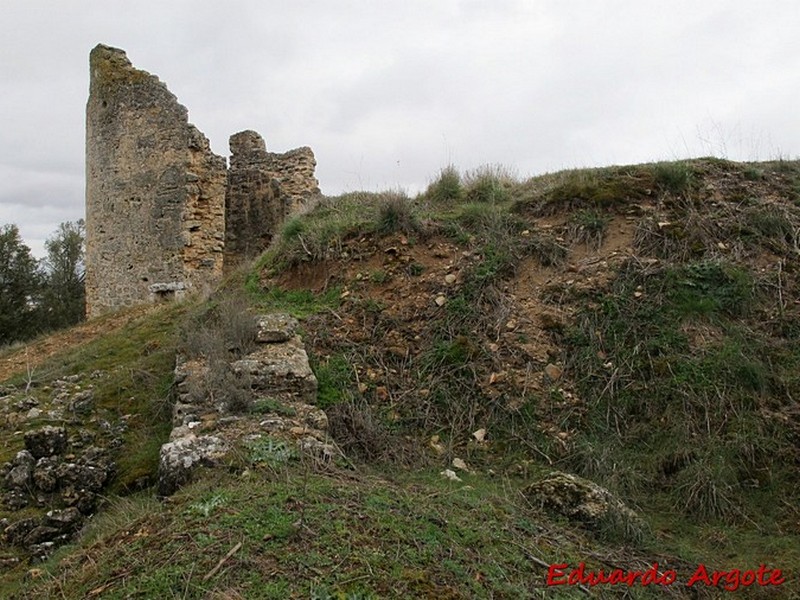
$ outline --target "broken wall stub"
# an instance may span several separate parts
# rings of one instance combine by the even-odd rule
[[[275,179],[277,179],[283,192],[287,195],[290,201],[290,212],[296,212],[304,208],[312,198],[320,194],[319,183],[315,176],[316,161],[312,148],[305,146],[282,153],[267,153],[266,167]]]
[[[226,269],[234,267],[240,260],[255,257],[268,246],[274,233],[291,209],[291,198],[283,192],[279,183],[268,166],[269,160],[264,139],[255,131],[243,131],[230,137],[231,154],[226,197],[226,235],[225,262]]]
[[[264,139],[255,131],[246,130],[235,134],[229,139],[231,155],[226,198],[226,268],[233,267],[241,260],[255,257],[266,249],[281,224],[288,215],[302,210],[313,197],[320,194],[318,182],[314,174],[316,163],[312,149],[305,146],[285,153],[268,153]]]
[[[224,205],[227,172],[224,159],[212,153],[205,135],[188,123],[188,111],[157,77],[133,67],[122,50],[99,44],[90,54],[90,92],[87,109],[86,152],[86,281],[87,316],[93,317],[108,311],[165,298],[180,297],[189,290],[216,284],[222,278],[224,233]]]

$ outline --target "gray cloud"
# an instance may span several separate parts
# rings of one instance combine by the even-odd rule
[[[83,216],[83,146],[89,51],[98,41],[125,48],[135,65],[158,75],[190,110],[190,119],[209,136],[215,151],[226,156],[228,135],[245,128],[257,129],[274,151],[310,144],[317,154],[319,179],[324,192],[400,187],[420,191],[442,166],[451,162],[466,170],[485,163],[504,164],[524,177],[556,169],[718,154],[741,160],[797,156],[800,122],[792,117],[800,86],[800,53],[795,32],[800,10],[794,1],[779,0],[759,4],[742,0],[610,1],[443,0],[438,2],[373,0],[326,1],[159,1],[85,0],[77,4],[32,0],[5,4],[0,29],[0,112],[4,117],[0,151],[0,222],[16,222],[30,245],[38,247],[60,222]]]

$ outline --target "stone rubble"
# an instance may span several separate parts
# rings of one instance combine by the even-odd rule
[[[0,427],[19,428],[24,448],[16,452],[12,460],[0,466],[0,503],[12,513],[25,510],[26,517],[16,520],[11,516],[0,520],[0,543],[22,547],[33,559],[42,560],[58,546],[68,541],[88,517],[94,513],[106,487],[114,476],[116,467],[111,457],[111,450],[120,444],[124,423],[113,425],[94,416],[94,392],[91,386],[82,387],[79,376],[68,376],[35,390],[39,396],[34,398],[34,391],[5,387],[0,390]],[[99,428],[98,432],[89,431],[86,426],[90,422]]]
[[[190,359],[180,356],[176,362],[175,375],[178,398],[173,409],[173,427],[169,442],[163,445],[160,452],[158,486],[158,493],[165,496],[170,495],[183,485],[191,481],[198,467],[213,467],[240,442],[267,437],[287,443],[323,462],[332,461],[340,453],[327,435],[328,421],[324,411],[313,405],[316,398],[317,381],[310,367],[302,341],[296,333],[298,323],[293,317],[283,314],[257,316],[257,349],[240,359],[231,361],[228,366],[239,382],[246,383],[247,405],[233,410],[231,406],[214,398],[212,394],[199,394],[210,368],[204,359]]]

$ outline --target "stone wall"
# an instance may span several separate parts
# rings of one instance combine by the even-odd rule
[[[273,235],[290,210],[291,198],[284,194],[278,181],[269,167],[270,160],[264,141],[260,135],[253,131],[243,131],[230,137],[231,156],[226,197],[226,233],[225,268],[233,268],[240,260],[254,257],[267,247]]]
[[[156,76],[133,67],[123,50],[99,45],[90,54],[90,92],[87,108],[86,152],[86,290],[87,314],[90,318],[123,307],[183,297],[188,291],[213,288],[222,278],[224,268],[231,268],[244,259],[254,257],[265,249],[287,214],[305,206],[319,191],[313,152],[306,147],[279,154],[267,152],[263,138],[251,130],[231,136],[231,168],[228,172],[225,159],[212,153],[207,138],[188,121],[188,111]]]
[[[265,141],[257,132],[248,130],[233,135],[229,140],[231,155],[226,198],[226,269],[235,267],[238,262],[258,255],[267,247],[286,216],[307,206],[311,198],[321,193],[314,172],[316,163],[313,151],[307,147],[298,148],[282,154],[267,152]]]
[[[300,210],[307,205],[310,199],[320,194],[319,183],[315,176],[316,161],[312,149],[308,147],[302,147],[283,153],[267,153],[266,168],[279,183],[282,190],[289,197],[291,213]]]
[[[224,221],[225,160],[211,153],[206,138],[188,122],[187,110],[157,77],[133,67],[122,50],[99,45],[90,54],[90,92],[87,109],[86,154],[86,265],[87,316],[93,317],[110,310],[182,295],[195,286],[216,284],[222,276]]]

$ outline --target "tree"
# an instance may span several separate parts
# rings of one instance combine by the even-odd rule
[[[32,257],[30,249],[22,242],[17,226],[12,224],[0,227],[0,346],[14,341],[30,337],[41,330],[41,321],[35,317],[38,309],[37,303],[42,281],[36,260]]]
[[[85,225],[82,219],[75,222],[61,223],[54,235],[45,242],[47,256],[42,262],[45,274],[42,299],[40,307],[46,328],[55,329],[70,326],[83,320],[85,314],[84,253]]]

